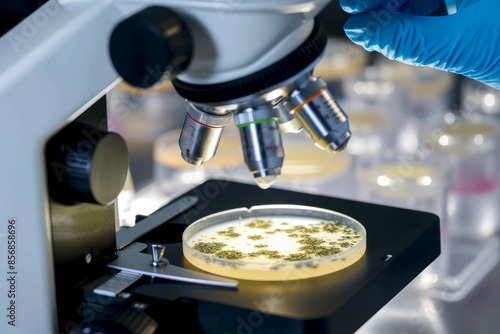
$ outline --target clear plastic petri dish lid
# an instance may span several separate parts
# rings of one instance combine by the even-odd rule
[[[402,200],[407,200],[429,198],[439,196],[445,192],[450,183],[450,179],[446,169],[440,169],[427,163],[421,163],[417,165],[404,165],[403,162],[387,162],[367,167],[361,167],[356,170],[356,179],[363,185],[378,195],[387,199]]]
[[[438,147],[443,153],[465,155],[474,155],[481,153],[490,152],[498,147],[499,129],[497,124],[491,120],[484,119],[479,121],[460,120],[456,122],[442,125],[439,131],[434,131],[436,140]]]
[[[261,281],[281,281],[303,279],[325,275],[341,270],[353,264],[362,257],[366,249],[366,231],[363,225],[349,216],[333,211],[315,207],[295,205],[263,205],[249,208],[240,208],[224,211],[201,218],[187,227],[183,234],[183,253],[186,260],[199,269],[218,275],[239,279]]]

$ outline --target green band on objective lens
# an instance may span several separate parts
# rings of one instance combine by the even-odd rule
[[[273,118],[269,118],[253,121],[254,122],[249,122],[238,125],[237,124],[237,128],[241,128],[246,127],[252,124],[258,124],[272,122],[276,121],[279,119],[276,117],[271,117]]]

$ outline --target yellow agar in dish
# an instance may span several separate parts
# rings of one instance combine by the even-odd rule
[[[261,206],[250,209],[236,209],[205,217],[189,226],[183,234],[183,247],[185,259],[198,268],[218,275],[247,280],[278,281],[303,279],[328,274],[345,268],[361,258],[366,248],[366,232],[362,225],[351,218],[335,212],[321,209],[301,206]],[[269,214],[273,208],[280,207],[281,213]]]

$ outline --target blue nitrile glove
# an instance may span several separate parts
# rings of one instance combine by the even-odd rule
[[[427,66],[450,72],[461,74],[500,90],[500,0],[463,0],[456,14],[431,17],[442,9],[443,0],[340,0],[341,7],[347,12],[353,14],[347,21],[344,27],[346,34],[353,42],[362,46],[369,51],[377,51],[390,59],[417,66]]]

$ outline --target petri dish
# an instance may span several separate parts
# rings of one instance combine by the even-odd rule
[[[351,166],[351,156],[345,152],[337,152],[333,154],[314,146],[311,140],[305,131],[298,133],[283,133],[282,136],[285,155],[281,174],[278,179],[285,182],[292,181],[298,182],[303,181],[315,181],[322,182],[326,179],[332,178],[344,173]]]
[[[463,155],[469,154],[474,155],[491,151],[497,146],[498,132],[498,128],[494,122],[485,120],[485,121],[476,122],[468,121],[458,121],[454,123],[442,125],[440,129],[434,131],[431,138],[437,141],[438,146],[443,153],[455,153]]]
[[[445,171],[422,163],[418,165],[406,165],[402,162],[397,163],[387,162],[379,165],[375,165],[365,168],[358,168],[356,172],[357,179],[376,194],[384,198],[400,201],[408,200],[413,201],[417,198],[433,197],[443,193],[448,183],[448,179]]]
[[[393,127],[393,120],[391,121],[386,114],[376,107],[362,106],[354,106],[347,114],[349,118],[352,136],[345,150],[350,154],[356,156],[364,156],[377,154],[390,142],[391,136],[391,127]]]
[[[263,205],[249,208],[240,208],[224,211],[201,218],[187,227],[183,234],[183,253],[186,260],[199,269],[218,275],[239,279],[261,281],[282,281],[304,279],[325,275],[341,270],[353,264],[362,257],[366,249],[366,231],[363,225],[351,217],[337,212],[315,207],[295,205]]]

